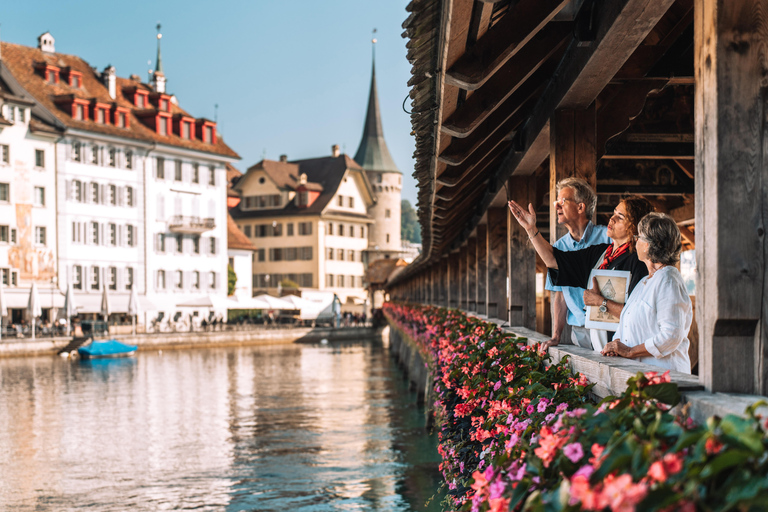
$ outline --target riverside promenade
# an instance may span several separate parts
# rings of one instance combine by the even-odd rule
[[[198,348],[304,343],[316,343],[324,339],[343,340],[359,340],[373,337],[381,334],[380,328],[358,326],[333,328],[329,327],[314,327],[258,328],[233,330],[157,333],[130,335],[130,334],[96,338],[101,339],[115,338],[124,343],[138,346],[138,351]],[[71,336],[35,339],[0,339],[0,357],[16,357],[50,355],[56,355],[68,346],[72,340]]]

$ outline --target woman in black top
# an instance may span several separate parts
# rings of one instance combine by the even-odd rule
[[[599,244],[575,251],[564,252],[554,248],[541,236],[536,228],[536,214],[531,203],[527,212],[514,201],[509,201],[509,207],[514,217],[527,232],[536,250],[549,269],[550,277],[554,285],[587,288],[591,269],[621,270],[630,272],[629,295],[640,280],[648,274],[647,266],[638,259],[635,249],[635,241],[638,233],[637,226],[642,217],[654,210],[650,202],[640,196],[631,196],[622,200],[616,207],[607,227],[607,235],[613,240],[613,244]],[[619,318],[624,304],[605,299],[596,287],[584,291],[584,301],[586,305],[602,307],[614,317]],[[590,333],[594,349],[600,351],[611,338],[607,331],[591,329]]]

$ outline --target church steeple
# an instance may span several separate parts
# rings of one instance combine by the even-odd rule
[[[160,31],[162,26],[158,23],[157,28],[157,54],[155,71],[152,75],[152,80],[155,91],[159,93],[165,93],[166,87],[166,79],[163,71],[161,51],[161,43],[162,35]]]
[[[400,172],[394,162],[389,152],[384,137],[378,100],[375,72],[375,54],[374,52],[372,67],[372,75],[367,113],[362,138],[358,149],[353,159],[367,171],[390,172]],[[371,41],[375,45],[376,39]]]

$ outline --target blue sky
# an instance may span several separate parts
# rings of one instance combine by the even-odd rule
[[[408,0],[281,0],[223,1],[177,0],[122,2],[98,0],[21,1],[0,2],[0,39],[35,47],[37,36],[48,30],[54,35],[58,52],[78,55],[100,70],[109,64],[115,65],[118,75],[125,77],[135,73],[146,79],[149,59],[153,68],[156,51],[156,23],[161,22],[163,66],[168,82],[168,91],[179,97],[180,105],[195,116],[214,118],[214,104],[218,104],[219,128],[227,143],[243,158],[236,166],[243,171],[263,157],[277,159],[282,153],[293,159],[329,155],[331,144],[339,144],[345,152],[354,155],[360,142],[370,81],[372,28],[377,28],[376,62],[378,86],[385,134],[391,154],[404,176],[403,197],[415,204],[416,190],[412,176],[414,143],[409,115],[402,111],[410,72],[401,26],[406,17]]]

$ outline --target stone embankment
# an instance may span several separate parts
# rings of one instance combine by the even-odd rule
[[[296,328],[233,330],[228,330],[209,332],[182,332],[133,335],[120,335],[114,337],[124,343],[138,346],[139,351],[149,350],[220,347],[301,343],[315,343],[325,339],[337,341],[344,340],[358,340],[380,335],[381,330],[370,327],[318,328]],[[55,355],[70,344],[71,338],[61,337],[30,340],[0,339],[0,357],[9,357]]]

